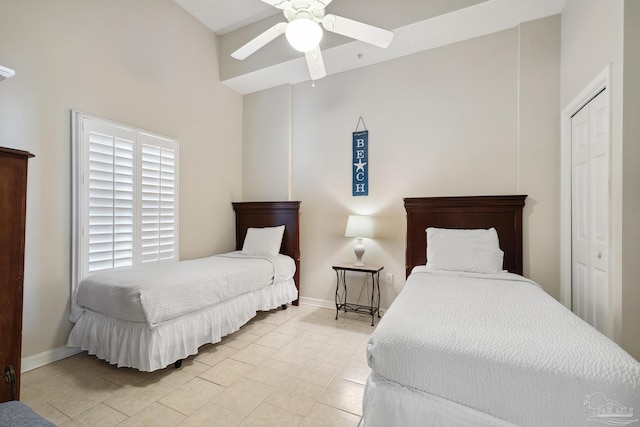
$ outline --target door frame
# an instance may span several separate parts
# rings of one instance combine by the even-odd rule
[[[609,116],[608,124],[609,142],[611,148],[611,64],[609,64],[561,111],[561,179],[560,222],[561,237],[560,241],[561,271],[561,303],[571,310],[572,306],[572,220],[571,215],[572,171],[572,159],[571,118],[576,113],[592,99],[602,91],[606,89],[607,93],[605,100]],[[611,150],[609,156],[609,175],[611,180]],[[607,335],[611,333],[611,322],[607,321],[609,328]],[[611,277],[611,264],[609,260],[609,278]],[[611,195],[611,184],[609,184],[609,198]],[[609,218],[609,230],[611,230],[611,218]],[[609,293],[611,291],[611,284],[609,279]],[[610,234],[609,246],[611,243],[611,233]]]

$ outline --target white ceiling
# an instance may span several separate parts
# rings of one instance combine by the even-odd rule
[[[568,0],[404,0],[400,1],[378,0],[335,0],[326,8],[329,12],[395,31],[394,40],[389,48],[381,49],[340,36],[325,37],[321,45],[324,61],[328,75],[384,61],[459,41],[515,27],[521,23],[560,13]],[[230,58],[230,53],[275,23],[284,20],[281,11],[259,0],[174,0],[181,6],[220,37],[220,77],[222,82],[238,92],[244,94],[283,84],[293,84],[309,80],[304,56],[291,50],[285,41],[275,40],[243,62]]]
[[[181,6],[218,35],[224,34],[276,14],[282,13],[281,11],[259,0],[174,0]]]

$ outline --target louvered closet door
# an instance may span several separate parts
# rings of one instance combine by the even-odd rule
[[[610,296],[609,292],[609,211],[610,207],[609,180],[609,115],[607,99],[607,92],[603,91],[594,98],[572,117],[572,308],[577,315],[603,333],[608,334]]]

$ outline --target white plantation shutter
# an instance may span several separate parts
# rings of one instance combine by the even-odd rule
[[[88,193],[88,227],[84,228],[88,239],[88,273],[100,270],[129,266],[133,265],[134,215],[134,190],[133,183],[134,167],[133,163],[134,147],[133,141],[89,131]]]
[[[176,141],[130,127],[80,113],[74,112],[73,156],[74,160],[73,183],[74,196],[73,287],[89,274],[101,270],[135,266],[144,263],[178,260],[178,145]]]
[[[176,196],[175,192],[176,186],[176,153],[175,149],[161,146],[161,141],[148,135],[142,135],[141,154],[141,207],[142,233],[141,237],[142,249],[142,262],[156,261],[174,258],[175,251],[176,223]],[[155,140],[156,145],[147,142]]]

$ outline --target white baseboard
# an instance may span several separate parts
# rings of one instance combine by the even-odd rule
[[[60,347],[55,349],[46,351],[29,357],[22,358],[21,363],[21,372],[23,373],[68,357],[69,357],[82,351],[78,348],[66,347]]]
[[[301,296],[300,299],[300,303],[305,305],[323,308],[326,308],[335,310],[336,306],[335,301],[322,300],[320,299],[305,297]]]

